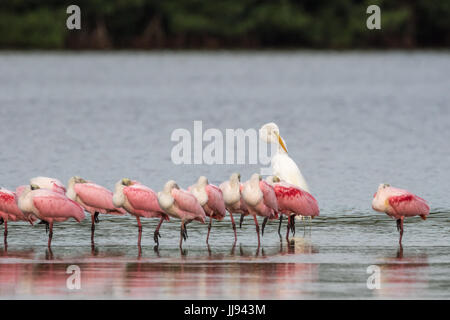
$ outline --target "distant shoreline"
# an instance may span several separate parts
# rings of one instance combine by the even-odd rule
[[[53,49],[31,48],[24,49],[22,48],[0,48],[0,54],[9,53],[81,53],[79,54],[88,53],[96,54],[133,53],[151,54],[166,53],[170,54],[185,53],[211,54],[218,53],[231,54],[235,53],[238,54],[277,53],[324,53],[335,54],[356,53],[402,53],[406,54],[421,53],[435,53],[450,54],[450,47],[437,47],[435,48],[413,48],[409,49],[401,48],[365,48],[331,49],[294,48],[263,48],[259,49],[237,48],[207,49],[197,48],[199,49],[146,49],[132,48],[110,49],[96,49],[92,48],[82,49]]]

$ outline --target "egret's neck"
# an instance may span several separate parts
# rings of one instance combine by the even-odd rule
[[[287,156],[287,153],[282,147],[279,143],[278,146],[278,151],[277,149],[278,153],[282,154],[286,154]]]

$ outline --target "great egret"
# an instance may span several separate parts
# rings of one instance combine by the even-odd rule
[[[272,175],[279,177],[281,180],[299,187],[303,190],[310,193],[310,190],[300,170],[294,161],[289,157],[286,145],[280,134],[278,126],[274,122],[263,125],[259,131],[260,138],[264,141],[278,145],[277,152],[271,159]]]

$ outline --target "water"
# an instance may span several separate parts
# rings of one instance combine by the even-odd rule
[[[269,223],[258,251],[253,221],[246,218],[235,248],[229,219],[213,224],[209,249],[205,243],[207,227],[194,222],[188,226],[189,237],[183,253],[178,248],[179,222],[163,223],[160,250],[154,252],[152,234],[158,221],[144,220],[143,250],[136,248],[137,224],[133,217],[102,217],[96,231],[96,247],[90,247],[90,218],[80,224],[70,221],[55,225],[52,251],[47,250],[44,226],[10,222],[7,248],[0,246],[0,298],[61,298],[236,299],[397,298],[448,299],[450,283],[450,238],[449,234],[450,182],[450,61],[448,52],[339,53],[335,52],[238,53],[27,53],[7,52],[0,54],[0,87],[1,185],[12,189],[36,175],[54,176],[65,182],[73,175],[78,175],[111,188],[118,179],[125,177],[136,179],[159,191],[168,179],[174,178],[183,187],[191,185],[201,173],[216,185],[238,170],[246,180],[261,165],[173,165],[170,156],[174,143],[169,140],[175,128],[193,129],[193,120],[203,120],[203,128],[257,128],[271,120],[278,124],[291,156],[299,165],[320,205],[322,215],[305,226],[298,221],[294,244],[280,243],[276,222]],[[425,221],[416,218],[406,219],[403,251],[399,248],[395,222],[383,214],[373,212],[369,203],[379,183],[387,183],[413,191],[429,201],[432,215]],[[82,270],[82,290],[68,290],[66,268],[74,263]],[[367,290],[367,267],[374,264],[381,267],[381,290]]]

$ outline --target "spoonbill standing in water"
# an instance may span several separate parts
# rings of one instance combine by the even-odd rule
[[[318,216],[320,212],[316,199],[308,192],[292,184],[282,181],[276,176],[270,176],[266,179],[273,187],[277,198],[278,208],[280,212],[288,217],[288,221],[286,237],[287,242],[290,228],[295,235],[295,216],[307,216],[311,217]],[[281,240],[280,228],[281,230],[282,215],[280,215],[280,221],[278,231]]]
[[[154,240],[158,247],[159,241],[158,237],[160,237],[159,230],[164,220],[169,220],[168,216],[159,206],[157,194],[153,190],[142,184],[136,181],[133,181],[127,178],[123,178],[116,183],[113,198],[113,202],[116,207],[125,209],[126,211],[135,216],[138,223],[139,236],[138,237],[138,247],[141,243],[142,227],[140,219],[141,217],[150,218],[159,218],[160,220],[158,225],[154,233]]]
[[[195,196],[188,191],[180,189],[174,180],[170,180],[165,185],[162,191],[158,193],[158,201],[161,208],[170,216],[181,220],[180,241],[179,245],[182,249],[182,241],[187,239],[187,235],[186,224],[187,224],[194,220],[204,223],[206,218],[205,212]]]
[[[200,176],[196,184],[193,185],[188,188],[188,191],[192,193],[197,199],[199,203],[205,211],[206,216],[209,216],[210,220],[208,227],[208,231],[206,241],[207,245],[208,244],[210,232],[212,225],[212,220],[213,218],[220,221],[223,220],[226,214],[226,210],[222,192],[217,186],[208,183],[208,179],[204,176]]]
[[[233,173],[230,177],[229,181],[223,182],[219,187],[223,193],[223,197],[226,208],[230,215],[231,220],[235,238],[235,243],[237,240],[236,227],[235,222],[233,217],[233,213],[241,214],[241,225],[244,216],[249,214],[247,207],[242,197],[241,193],[243,189],[243,185],[240,181],[241,175],[238,173]]]
[[[372,202],[372,208],[377,211],[386,213],[389,216],[396,220],[397,224],[397,229],[400,234],[399,243],[401,247],[404,228],[403,227],[403,221],[405,217],[420,216],[424,221],[429,214],[430,209],[426,201],[420,197],[409,192],[409,191],[392,187],[388,184],[380,184],[377,191],[374,195]]]
[[[25,216],[23,212],[19,208],[17,204],[18,193],[0,187],[0,225],[4,223],[4,242],[7,243],[8,227],[8,221],[28,221],[31,225],[34,219],[30,217]],[[24,191],[21,187],[19,190]]]
[[[264,218],[263,226],[263,230],[266,223],[269,218],[276,218],[278,214],[278,208],[277,199],[273,187],[263,180],[262,179],[261,175],[256,173],[251,176],[250,180],[245,183],[242,193],[243,198],[247,206],[249,213],[253,216],[256,228],[258,239],[258,248],[260,245],[260,240],[259,227],[257,217],[257,215]]]
[[[77,222],[81,222],[85,217],[83,208],[78,204],[59,192],[55,192],[47,189],[41,189],[36,185],[32,185],[26,187],[18,199],[18,208],[24,213],[35,215],[39,219],[46,222],[49,229],[48,247],[50,247],[53,235],[53,223],[65,221],[70,218],[74,218]]]
[[[116,208],[113,203],[113,193],[109,190],[99,185],[83,179],[79,177],[75,176],[69,179],[67,192],[66,194],[68,198],[80,204],[85,210],[91,214],[91,242],[94,243],[95,223],[99,222],[98,217],[99,213],[121,215],[126,214],[125,210],[121,208]]]

